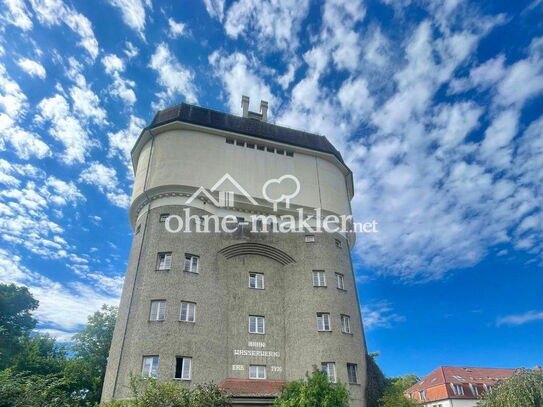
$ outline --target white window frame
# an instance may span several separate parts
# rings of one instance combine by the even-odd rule
[[[315,241],[315,235],[311,235],[307,234],[309,235],[305,235],[305,242],[308,243],[314,243]]]
[[[264,274],[262,273],[250,272],[249,275],[249,288],[254,289],[259,289],[263,290],[265,288],[264,283],[265,285],[264,278]],[[252,280],[254,280],[254,286],[251,286]],[[259,283],[260,280],[260,285]]]
[[[471,390],[474,396],[479,396],[479,394],[480,396],[479,391],[477,387],[477,384],[470,384]]]
[[[183,269],[184,272],[199,273],[199,260],[200,260],[199,256],[194,255],[186,253],[185,253]],[[196,264],[195,262],[196,259]]]
[[[348,380],[350,384],[358,384],[358,365],[353,363],[347,363],[347,366]],[[353,372],[354,374],[354,380],[351,379],[353,379],[352,374]]]
[[[171,270],[172,262],[173,255],[172,252],[159,252],[157,256],[157,264],[156,269],[160,271],[167,271]]]
[[[344,275],[340,273],[335,273],[336,281],[336,285],[337,289],[342,290],[344,291],[345,289]]]
[[[313,270],[312,273],[312,278],[313,286],[316,287],[326,287],[326,275],[324,270]]]
[[[419,391],[419,397],[421,401],[426,401],[426,390],[422,390],[424,391]]]
[[[350,316],[342,314],[341,316],[341,320],[342,332],[346,334],[350,334],[352,333],[351,329],[350,320]]]
[[[149,321],[164,321],[166,316],[166,301],[164,300],[152,300],[150,305],[150,310]]]
[[[260,380],[264,380],[267,378],[266,365],[249,365],[249,379]]]
[[[461,384],[451,383],[452,389],[455,395],[464,395],[464,390],[462,385]]]
[[[159,218],[159,222],[161,223],[165,223],[168,218],[171,215],[168,213],[162,213],[164,214],[160,214]]]
[[[145,378],[158,378],[159,356],[144,356],[142,362],[142,377]]]
[[[320,332],[327,332],[331,331],[330,313],[317,313],[317,330]]]
[[[250,315],[249,317],[248,324],[248,332],[252,334],[258,334],[262,335],[265,334],[265,317],[261,316],[254,315]],[[251,328],[252,324],[251,321],[254,320],[254,330],[253,332]],[[259,329],[259,325],[261,325],[261,330]],[[259,324],[259,321],[261,321],[261,324]]]
[[[182,301],[180,306],[180,310],[179,319],[182,322],[195,322],[196,320],[196,303],[187,301]],[[186,306],[185,318],[183,318],[183,307]],[[191,309],[192,307],[192,319],[190,319]]]
[[[324,362],[322,363],[321,364],[321,370],[326,374],[328,378],[331,383],[337,383],[336,366],[335,362]]]
[[[180,356],[176,356],[176,365],[175,367],[177,372],[177,361],[178,359],[182,359],[181,373],[181,377],[175,377],[176,372],[174,372],[174,379],[177,380],[185,380],[187,381],[192,379],[192,358],[190,357]],[[188,374],[186,374],[187,365],[188,363]]]

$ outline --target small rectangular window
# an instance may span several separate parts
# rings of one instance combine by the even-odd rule
[[[326,287],[326,281],[325,272],[323,271],[314,271],[312,272],[313,278],[313,286],[316,287]]]
[[[456,395],[464,395],[464,390],[462,385],[460,384],[452,384],[454,393]]]
[[[328,313],[317,313],[317,327],[318,331],[331,331],[330,320],[330,314]]]
[[[226,143],[230,144],[234,144],[234,139],[232,138],[226,138]]]
[[[191,360],[193,360],[189,357],[176,357],[176,359],[175,378],[181,380],[191,380]]]
[[[172,253],[170,252],[163,252],[158,254],[157,266],[157,270],[169,270],[171,269],[172,259]]]
[[[144,356],[143,358],[142,375],[143,378],[157,378],[158,374],[159,357],[157,356]]]
[[[249,316],[249,333],[260,334],[264,334],[265,332],[265,322],[264,317],[260,316]]]
[[[169,214],[161,214],[159,220],[161,223],[166,222],[167,218],[171,215]]]
[[[313,235],[305,235],[305,242],[308,243],[314,243],[315,241],[315,236]]]
[[[337,381],[336,374],[335,363],[333,362],[323,362],[321,365],[322,371],[327,375],[330,382],[334,383]]]
[[[166,301],[162,300],[152,300],[151,303],[150,315],[149,320],[152,321],[161,321],[165,320]]]
[[[185,258],[183,271],[187,272],[198,273],[199,257],[194,255],[189,254],[185,254]]]
[[[291,157],[293,157],[293,153],[294,152],[290,151],[287,150],[286,152],[286,156]]]
[[[345,290],[344,281],[344,275],[340,273],[335,273],[336,279],[336,285],[337,289],[341,290]]]
[[[276,149],[276,153],[282,155],[284,155],[285,151],[282,149]]]
[[[342,331],[344,333],[350,334],[351,333],[350,318],[348,315],[341,315]]]
[[[266,379],[266,366],[262,365],[250,365],[249,368],[249,378],[252,379]]]
[[[257,146],[257,150],[263,151],[265,150],[265,146],[261,145],[257,145],[256,148]]]
[[[245,145],[245,141],[240,140],[236,140],[236,145],[242,147],[246,146]]]
[[[342,244],[341,240],[337,239],[335,239],[335,244],[337,248],[342,248]]]
[[[271,153],[275,153],[275,148],[271,147],[267,146],[269,147],[266,147],[266,151]]]
[[[196,304],[191,302],[181,302],[180,317],[180,321],[187,322],[195,322]]]
[[[357,368],[357,364],[353,364],[349,363],[347,365],[348,379],[349,383],[356,384],[358,383]]]
[[[425,401],[426,399],[426,391],[420,391],[419,393],[419,397],[421,401]]]
[[[255,148],[255,144],[253,143],[251,143],[247,142],[246,145],[247,148],[253,149]]]
[[[249,273],[249,288],[258,289],[264,289],[264,275],[260,273]]]

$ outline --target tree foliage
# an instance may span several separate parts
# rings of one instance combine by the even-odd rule
[[[505,380],[493,389],[484,393],[480,403],[481,407],[539,407],[543,406],[543,373],[539,370],[532,370],[522,369],[514,374],[511,378]]]
[[[383,397],[379,401],[379,407],[414,407],[418,406],[418,403],[405,397],[404,392],[419,380],[417,376],[412,374],[403,376],[390,378],[388,377]]]
[[[366,360],[367,382],[366,391],[367,407],[378,407],[379,398],[383,397],[387,382],[385,376],[379,367],[375,359],[380,353],[371,353],[366,355]]]
[[[322,371],[315,369],[311,375],[307,375],[305,379],[293,381],[286,384],[283,388],[282,393],[275,401],[273,407],[349,407],[349,393],[345,385],[340,383],[331,383],[328,378]]]
[[[103,404],[103,407],[226,407],[230,406],[229,399],[221,393],[217,386],[210,384],[206,384],[198,385],[191,389],[186,388],[180,383],[172,381],[158,381],[154,379],[144,379],[133,377],[130,384],[131,390],[131,398],[127,400],[118,400]]]

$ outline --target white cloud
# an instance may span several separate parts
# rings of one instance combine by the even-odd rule
[[[124,101],[129,106],[134,105],[137,100],[135,92],[136,83],[134,81],[123,78],[121,74],[125,69],[125,65],[123,60],[117,56],[112,54],[110,54],[101,59],[106,72],[113,78],[113,82],[109,89],[112,95]]]
[[[4,11],[3,18],[8,22],[18,27],[23,30],[27,31],[32,29],[33,25],[27,8],[23,0],[4,0],[5,9]]]
[[[127,41],[125,45],[126,45],[126,47],[124,51],[125,55],[130,59],[131,59],[138,55],[139,51],[140,50],[131,43],[132,42]]]
[[[174,39],[186,35],[186,24],[179,22],[177,22],[171,18],[169,18],[168,21],[169,28],[168,33],[169,36]]]
[[[21,69],[31,76],[35,76],[44,79],[46,76],[46,72],[44,67],[39,63],[33,60],[26,58],[21,58],[17,60],[17,63]]]
[[[302,0],[294,2],[286,0],[239,0],[231,5],[227,13],[226,20],[224,25],[226,32],[230,37],[235,38],[244,33],[250,39],[254,34],[257,47],[264,51],[273,49],[286,50],[294,50],[298,44],[298,34],[303,20],[308,12],[309,0]]]
[[[125,68],[124,61],[120,58],[117,56],[113,54],[106,54],[102,59],[102,63],[104,66],[106,73],[110,74],[111,75],[116,72],[123,72]]]
[[[225,0],[203,0],[204,3],[207,11],[210,16],[219,20],[220,21],[222,21],[224,17],[224,10]]]
[[[543,321],[543,311],[539,311],[531,310],[533,311],[528,311],[522,314],[518,314],[505,316],[497,318],[496,323],[497,326],[507,325],[512,326],[517,326],[536,321]]]
[[[144,38],[144,32],[146,21],[146,7],[151,7],[151,3],[150,0],[109,0],[109,3],[120,10],[124,23],[137,32],[141,38]]]
[[[92,162],[89,167],[84,170],[83,171],[80,176],[80,181],[96,186],[101,192],[105,194],[109,201],[114,205],[123,208],[128,207],[130,200],[129,196],[118,186],[117,171],[113,168],[104,166],[103,164],[96,162]]]
[[[226,53],[216,51],[208,57],[210,63],[216,76],[220,78],[227,95],[228,105],[231,112],[238,114],[241,110],[241,99],[242,95],[248,95],[252,101],[253,106],[250,106],[251,110],[258,111],[260,100],[265,100],[269,102],[270,109],[268,115],[272,115],[276,100],[269,86],[258,76],[250,65],[250,62],[245,55],[237,52],[232,54],[226,55]],[[259,105],[254,106],[255,102]]]
[[[197,103],[197,90],[194,84],[194,74],[190,69],[183,66],[171,52],[166,43],[162,43],[157,46],[155,53],[152,55],[149,67],[156,71],[158,78],[158,83],[165,89],[157,94],[160,100],[158,105],[163,107],[165,103],[169,103],[172,99],[178,95],[183,95],[189,103]]]
[[[37,17],[40,22],[49,26],[65,24],[77,35],[81,38],[78,44],[82,47],[87,50],[93,61],[99,53],[99,46],[90,22],[85,16],[77,12],[72,8],[64,3],[60,0],[29,0]]]
[[[365,330],[370,330],[378,328],[391,328],[394,324],[404,322],[406,318],[394,312],[390,302],[384,301],[375,303],[366,305],[361,309],[363,320]]]
[[[134,145],[137,138],[145,126],[145,120],[134,115],[130,115],[128,127],[115,133],[109,131],[108,136],[110,148],[107,156],[117,156],[123,160],[130,167],[130,152]]]

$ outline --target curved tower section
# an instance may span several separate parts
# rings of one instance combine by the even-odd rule
[[[344,163],[340,154],[324,137],[267,123],[265,101],[259,114],[248,111],[248,98],[243,97],[241,117],[186,104],[182,104],[160,111],[150,126],[143,130],[132,151],[135,180],[129,216],[134,234],[116,326],[109,356],[102,398],[108,400],[130,397],[128,383],[133,375],[179,381],[182,386],[213,381],[232,395],[234,405],[268,405],[285,381],[302,378],[315,367],[325,370],[332,380],[348,384],[353,406],[365,406],[366,367],[364,334],[350,253],[354,240],[349,220],[345,222],[346,228],[319,228],[326,219],[348,219],[353,191],[352,173]]]

